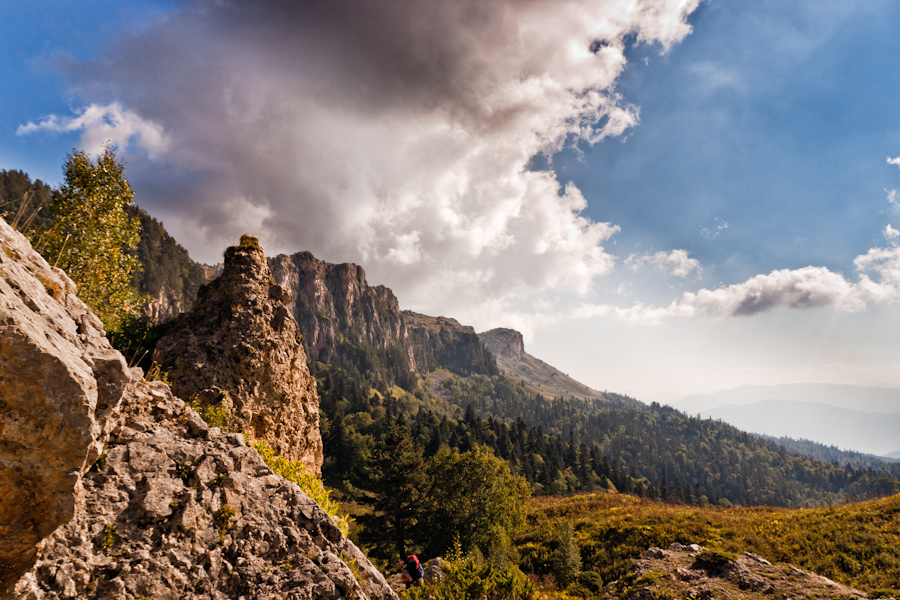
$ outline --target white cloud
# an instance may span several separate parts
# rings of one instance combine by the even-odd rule
[[[689,257],[688,252],[682,249],[677,249],[669,252],[659,251],[653,254],[631,255],[625,260],[625,266],[636,272],[646,265],[652,266],[669,275],[684,278],[694,272],[699,273],[701,269],[699,260]]]
[[[900,157],[890,158],[892,157],[887,157],[887,163],[890,164],[900,167]]]
[[[718,219],[720,218],[715,218],[715,227],[712,231],[706,227],[701,227],[700,233],[704,237],[711,239],[716,239],[720,235],[722,231],[728,229],[729,224],[723,220]]]
[[[886,190],[887,194],[887,198],[888,202],[896,206],[898,205],[898,201],[900,201],[900,194],[898,194],[898,190],[894,189]]]
[[[141,205],[194,234],[183,242],[199,260],[214,261],[222,238],[236,238],[247,229],[240,219],[221,212],[229,197],[254,204],[270,215],[256,232],[269,252],[309,250],[327,260],[362,262],[373,280],[391,285],[409,306],[422,310],[453,311],[519,295],[587,292],[593,281],[611,270],[615,260],[605,247],[619,227],[585,217],[586,202],[578,188],[559,181],[554,171],[530,171],[531,158],[580,142],[592,143],[627,130],[638,122],[639,110],[616,92],[616,82],[624,67],[626,39],[669,47],[690,33],[687,17],[701,0],[574,0],[498,1],[468,0],[335,0],[325,3],[197,3],[109,49],[103,61],[70,68],[73,88],[87,97],[108,94],[172,136],[165,154],[170,166],[142,169],[139,160],[128,163]]]
[[[169,138],[159,124],[142,118],[136,113],[123,108],[119,103],[115,102],[107,105],[90,104],[75,117],[60,117],[56,115],[50,115],[38,123],[30,122],[17,128],[17,135],[25,135],[45,131],[58,133],[69,132],[82,132],[80,143],[82,148],[89,153],[100,154],[105,143],[110,142],[124,152],[132,142],[145,150],[153,157],[163,154],[169,147]]]
[[[885,239],[890,241],[895,240],[900,237],[900,230],[895,229],[889,224],[887,224],[883,232]]]
[[[603,315],[611,315],[632,324],[658,324],[668,319],[703,316],[721,318],[749,316],[784,309],[806,309],[827,308],[845,312],[858,312],[871,305],[888,305],[900,302],[900,247],[874,248],[854,259],[854,265],[859,274],[856,281],[848,280],[844,275],[822,267],[777,270],[770,273],[757,275],[741,283],[684,293],[682,298],[665,307],[648,306],[640,303],[628,308],[621,308],[604,305],[584,305],[571,314],[576,318]],[[891,231],[900,233],[888,226]]]

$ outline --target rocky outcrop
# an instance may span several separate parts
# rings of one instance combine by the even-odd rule
[[[226,250],[224,269],[220,277],[201,288],[190,312],[173,321],[167,333],[157,344],[154,359],[168,375],[174,393],[204,409],[218,410],[227,415],[229,428],[243,431],[256,440],[263,440],[285,458],[302,461],[306,468],[319,475],[323,457],[315,379],[309,375],[301,335],[289,308],[292,302],[290,291],[274,282],[263,252],[255,238],[243,236],[240,245]]]
[[[642,559],[632,561],[629,575],[604,587],[603,600],[627,600],[650,599],[662,597],[711,599],[718,598],[768,599],[773,598],[814,598],[842,600],[868,598],[863,592],[835,582],[825,577],[788,565],[774,565],[764,558],[749,552],[734,557],[719,551],[710,551],[695,544],[685,545],[676,542],[667,549],[649,548]]]
[[[524,353],[524,343],[522,334],[516,330],[505,328],[497,328],[478,334],[478,336],[485,345],[498,359],[503,358],[508,358],[515,361],[520,361]]]
[[[255,450],[245,445],[242,436],[210,427],[161,382],[144,383],[127,398],[125,423],[115,431],[104,456],[83,480],[87,496],[86,509],[44,541],[36,565],[16,585],[14,598],[37,600],[68,598],[167,599],[235,598],[254,599],[397,599],[387,583],[355,545],[342,536],[335,524],[299,487],[272,473]]]
[[[521,382],[532,392],[548,399],[561,398],[568,400],[575,399],[586,401],[585,409],[590,412],[607,407],[609,400],[607,395],[585,385],[541,360],[525,352],[522,333],[506,328],[497,328],[477,334],[479,338],[493,353],[502,372],[506,375]]]
[[[445,317],[432,317],[409,311],[403,311],[403,316],[407,324],[412,349],[416,364],[423,367],[423,372],[429,372],[442,367],[461,375],[479,374],[494,375],[500,373],[495,359],[482,343],[472,327],[462,325],[454,319]]]
[[[406,324],[401,315],[398,301],[391,290],[383,286],[368,286],[363,268],[351,263],[332,264],[316,259],[310,252],[301,252],[291,256],[279,255],[271,261],[271,269],[276,283],[292,292],[293,298],[288,305],[304,336],[310,361],[331,363],[341,341],[357,347],[367,347],[383,352],[393,347],[401,349],[397,354],[409,371],[416,371],[416,366],[408,347]]]
[[[119,424],[119,408],[126,390],[140,375],[129,370],[123,357],[107,343],[100,320],[77,298],[75,284],[60,270],[52,267],[33,250],[26,239],[0,219],[0,541],[0,593],[9,587],[35,560],[36,544],[79,511],[86,501],[81,478],[101,454],[110,431]]]

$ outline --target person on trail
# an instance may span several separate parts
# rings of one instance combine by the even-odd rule
[[[413,554],[409,554],[399,560],[397,564],[398,569],[400,569],[403,580],[408,587],[413,586],[418,586],[422,585],[424,574],[424,570],[417,556]]]

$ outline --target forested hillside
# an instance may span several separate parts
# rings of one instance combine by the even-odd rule
[[[189,309],[201,285],[207,282],[203,266],[192,260],[187,252],[165,229],[161,222],[150,216],[146,211],[135,206],[129,211],[140,219],[141,231],[137,254],[143,269],[135,275],[135,286],[150,297],[148,310],[156,321],[165,321],[176,315]]]

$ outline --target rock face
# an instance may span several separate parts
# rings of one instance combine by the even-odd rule
[[[412,372],[426,374],[438,368],[446,368],[463,375],[478,373],[493,375],[498,373],[496,362],[483,346],[472,328],[461,325],[453,319],[427,316],[400,310],[398,301],[391,290],[383,286],[368,286],[363,268],[350,263],[331,264],[317,259],[306,251],[291,256],[280,255],[270,262],[275,282],[293,293],[294,299],[289,306],[303,333],[310,360],[330,363],[340,358],[354,363],[359,369],[390,371],[398,380]]]
[[[406,325],[402,317],[398,301],[391,290],[383,286],[368,286],[363,268],[351,263],[332,264],[316,259],[310,252],[301,252],[291,256],[279,255],[271,261],[271,268],[275,281],[294,295],[288,305],[304,336],[310,361],[331,362],[338,350],[339,340],[345,339],[358,346],[367,346],[383,351],[393,348],[400,349],[398,355],[409,371],[416,371],[416,366],[408,345]]]
[[[320,474],[323,455],[315,380],[309,374],[301,336],[296,323],[290,313],[291,293],[274,282],[263,252],[255,238],[244,236],[240,244],[226,250],[224,269],[220,277],[201,288],[190,312],[173,321],[168,332],[157,344],[154,359],[168,375],[176,396],[227,413],[230,428],[244,431],[255,439],[265,441],[283,457],[301,461],[312,473]]]
[[[445,317],[432,317],[409,311],[403,311],[403,316],[406,321],[416,364],[421,366],[424,373],[443,367],[464,376],[477,373],[496,376],[499,372],[495,359],[482,343],[472,327],[462,325],[454,319]]]
[[[524,353],[524,343],[522,334],[516,330],[505,328],[496,328],[478,335],[488,349],[494,354],[496,358],[508,358],[515,361],[520,361]]]
[[[255,450],[244,445],[243,436],[210,428],[162,383],[145,382],[126,399],[127,412],[124,424],[115,431],[103,460],[83,479],[87,497],[86,509],[44,541],[36,565],[16,585],[14,598],[33,600],[66,598],[167,599],[233,598],[258,599],[397,599],[385,580],[358,549],[342,535],[332,521],[299,487],[272,473]]]
[[[77,298],[75,285],[61,270],[50,267],[31,247],[27,240],[0,218],[0,541],[0,593],[8,588],[33,562],[37,543],[75,515],[85,502],[81,478],[102,452],[110,430],[117,426],[123,393],[140,376],[130,371],[121,355],[112,348],[104,336],[101,321]]]

